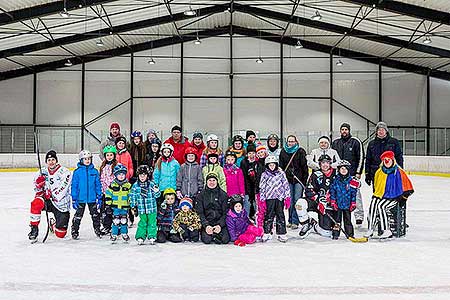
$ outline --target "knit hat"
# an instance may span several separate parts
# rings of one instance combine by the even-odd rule
[[[381,160],[384,160],[386,158],[391,158],[389,159],[394,160],[395,156],[394,152],[389,150],[384,152],[383,152],[380,157]]]
[[[120,132],[120,127],[119,123],[115,122],[113,122],[112,124],[111,122],[110,129],[110,130],[114,128],[118,129]]]
[[[187,197],[180,199],[179,207],[180,209],[184,206],[188,206],[190,210],[191,209],[193,208],[193,203],[192,199],[191,199]]]
[[[267,151],[267,147],[266,146],[262,144],[258,144],[256,148],[256,152],[258,152],[262,150]]]
[[[351,129],[350,124],[346,123],[342,123],[340,127],[340,129],[345,128],[347,128],[350,132]]]
[[[381,128],[384,128],[388,133],[389,131],[387,124],[385,122],[379,121],[381,122],[378,122],[375,129],[376,131]]]
[[[195,132],[193,135],[193,139],[198,138],[202,139],[203,141],[203,137],[202,133],[198,132]]]
[[[127,142],[125,137],[123,136],[119,136],[121,137],[117,137],[115,141],[116,146],[120,141],[121,141],[125,143],[126,145],[126,141]]]
[[[327,136],[321,136],[318,140],[319,145],[321,142],[327,142],[330,146],[330,138]]]
[[[45,160],[46,161],[48,160],[46,159],[53,158],[58,162],[58,160],[57,156],[56,151],[52,150],[50,150],[46,153]]]
[[[247,130],[246,133],[246,138],[248,141],[249,136],[254,135],[256,138],[256,136],[255,132],[251,130]]]
[[[152,129],[148,129],[147,134],[147,136],[151,134],[154,134],[156,137],[157,133],[156,130]]]
[[[182,132],[182,128],[178,125],[176,125],[172,127],[171,132],[175,131],[179,131]]]
[[[252,152],[256,152],[256,147],[253,143],[249,143],[251,144],[248,144],[247,149],[246,148],[247,153]]]
[[[218,180],[218,178],[216,174],[211,172],[212,173],[208,173],[206,177],[206,181],[207,181],[212,178],[214,178],[217,182]]]

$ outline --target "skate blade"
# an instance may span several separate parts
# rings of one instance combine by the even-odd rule
[[[30,240],[30,244],[34,244],[39,240],[37,238],[33,240]]]

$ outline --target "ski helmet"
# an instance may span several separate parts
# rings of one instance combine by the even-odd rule
[[[243,199],[241,195],[237,194],[230,196],[228,200],[229,205],[232,210],[236,204],[239,203],[243,206]]]
[[[186,147],[185,154],[185,158],[187,158],[187,155],[190,154],[194,154],[197,160],[197,153],[196,149],[192,147],[188,147],[187,149]]]
[[[137,173],[138,175],[145,174],[149,175],[150,174],[150,170],[148,166],[146,165],[140,165],[137,169]]]
[[[209,143],[211,141],[217,141],[218,143],[219,139],[218,136],[214,134],[209,134],[207,137],[207,143]]]
[[[176,195],[176,193],[174,189],[172,188],[166,188],[163,193],[164,198],[166,195],[172,195],[170,194]]]
[[[160,139],[158,138],[153,138],[152,140],[151,138],[150,144],[158,144],[159,147],[161,147],[161,143],[162,144]]]
[[[142,133],[139,131],[136,130],[132,132],[131,137],[131,138],[140,137],[142,140]]]
[[[164,143],[161,148],[161,152],[162,151],[165,149],[169,149],[171,152],[172,153],[174,152],[174,148],[171,144],[167,143]]]
[[[103,154],[109,153],[113,153],[116,154],[117,152],[117,151],[116,147],[111,145],[107,145],[103,150]]]
[[[116,175],[123,173],[121,174],[126,174],[127,172],[127,167],[122,164],[117,164],[114,168],[113,172],[114,176],[118,176]]]
[[[238,141],[239,141],[244,144],[244,139],[243,137],[239,135],[234,135],[236,136],[233,136],[232,140],[232,144],[233,144]]]
[[[271,163],[273,163],[278,164],[279,162],[277,157],[272,155],[271,155],[265,158],[265,164],[267,165]]]
[[[81,160],[85,158],[92,158],[92,153],[88,150],[82,150],[79,154],[79,159]]]
[[[319,163],[326,162],[330,162],[330,164],[332,160],[331,157],[327,154],[322,154],[319,158],[319,160],[318,158]]]
[[[350,162],[349,162],[346,160],[341,160],[337,165],[337,167],[338,169],[342,167],[346,167],[348,170],[351,165]]]
[[[226,150],[225,157],[225,158],[229,156],[233,156],[236,160],[237,158],[236,153],[235,153],[232,151],[228,150],[227,152]]]

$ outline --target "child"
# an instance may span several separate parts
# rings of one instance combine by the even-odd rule
[[[180,211],[178,212],[173,221],[173,229],[178,232],[184,241],[195,242],[199,241],[199,232],[201,228],[200,218],[198,214],[193,210],[193,203],[192,199],[186,197],[181,200],[179,206]]]
[[[394,152],[389,150],[381,154],[382,163],[374,176],[374,191],[369,211],[369,229],[365,237],[372,237],[379,222],[381,233],[377,237],[382,239],[391,238],[393,235],[389,227],[389,223],[388,216],[393,208],[399,203],[404,206],[409,196],[413,194],[414,190],[411,182],[404,170],[396,163]]]
[[[233,241],[236,246],[246,246],[246,244],[251,244],[255,242],[257,237],[261,237],[263,234],[263,229],[257,227],[253,225],[248,217],[247,212],[243,208],[243,198],[239,195],[233,195],[229,200],[230,204],[230,208],[227,214],[226,221],[227,226],[230,236],[231,241]]]
[[[161,141],[157,138],[155,138],[150,141],[146,141],[148,142],[148,144],[146,152],[145,164],[147,164],[148,165],[150,169],[150,173],[153,174],[156,164],[158,160],[161,155]]]
[[[335,221],[339,223],[334,225],[332,234],[332,238],[337,240],[340,234],[340,228],[342,220],[343,219],[345,231],[349,237],[354,237],[354,229],[351,220],[351,213],[356,207],[356,195],[360,184],[358,180],[350,175],[349,170],[350,172],[351,165],[347,160],[343,160],[338,163],[337,169],[338,173],[332,183],[330,189],[330,203],[333,209],[337,212]]]
[[[219,187],[225,192],[227,192],[226,178],[225,177],[223,169],[220,165],[218,161],[219,157],[217,153],[209,153],[208,156],[207,164],[203,167],[202,171],[204,180],[206,181],[206,176],[211,173],[214,173],[218,179]]]
[[[243,198],[245,195],[245,189],[244,178],[242,170],[236,166],[236,157],[235,153],[231,151],[227,151],[225,157],[225,162],[223,170],[226,179],[227,195],[230,197],[236,194],[241,195]]]
[[[176,243],[181,242],[182,240],[179,233],[173,229],[173,221],[175,217],[179,211],[178,206],[176,203],[176,194],[175,190],[171,188],[166,188],[163,193],[164,201],[158,211],[157,220],[158,227],[157,238],[156,242],[161,243],[165,243],[167,240]]]
[[[200,160],[200,165],[202,168],[207,165],[208,159],[208,155],[212,153],[213,154],[217,154],[218,160],[219,165],[223,165],[223,159],[224,159],[222,150],[218,147],[219,139],[217,135],[213,134],[209,134],[207,137],[206,146],[205,150],[204,150]]]
[[[132,158],[133,168],[134,171],[131,179],[130,182],[132,185],[137,179],[137,175],[136,171],[138,166],[142,165],[145,159],[146,153],[146,148],[144,143],[143,142],[143,137],[141,132],[139,131],[134,131],[131,135],[131,141],[129,151],[131,158]]]
[[[57,238],[64,238],[66,234],[70,217],[70,195],[71,173],[67,168],[63,167],[58,163],[58,159],[55,151],[51,150],[46,153],[45,160],[47,166],[40,170],[34,181],[35,187],[35,194],[34,199],[31,203],[30,212],[30,224],[31,230],[28,236],[31,243],[36,243],[38,235],[38,226],[40,222],[41,214],[42,210],[53,213],[55,219],[50,218],[51,229]]]
[[[263,162],[268,155],[267,148],[265,145],[261,144],[257,144],[256,149],[256,155],[258,159],[259,160]]]
[[[103,149],[103,153],[104,159],[100,167],[100,179],[102,187],[102,192],[104,196],[107,189],[113,181],[115,177],[113,171],[117,163],[115,158],[117,152],[115,147],[108,145]],[[103,204],[100,210],[101,215],[101,219],[103,227],[102,234],[105,235],[109,234],[111,230],[112,220],[112,210],[110,206],[105,203],[103,198]]]
[[[99,173],[94,167],[92,160],[92,155],[90,151],[86,150],[82,150],[79,154],[79,160],[77,168],[73,173],[71,188],[72,204],[73,207],[76,211],[72,221],[71,235],[73,239],[77,240],[79,237],[79,229],[86,205],[87,205],[92,219],[94,231],[97,237],[101,238],[100,223],[100,216],[98,210],[98,208],[102,206],[102,200],[103,198]]]
[[[267,149],[268,155],[276,156],[279,160],[280,152],[281,154],[281,149],[279,146],[279,142],[280,140],[277,134],[270,134],[267,139],[267,141],[268,151]]]
[[[259,184],[261,175],[264,171],[265,167],[264,162],[258,161],[256,155],[256,148],[253,143],[247,146],[247,155],[245,159],[241,162],[241,168],[243,172],[245,185],[244,209],[248,212],[250,218],[260,217],[258,222],[258,226],[263,226],[263,222],[264,214],[258,213],[258,216],[255,214],[260,208],[261,201],[259,195]]]
[[[267,241],[271,238],[274,219],[276,219],[276,232],[278,236],[278,240],[281,242],[287,242],[286,231],[286,226],[285,217],[283,209],[283,203],[286,210],[290,207],[290,188],[284,172],[278,165],[278,159],[274,156],[268,156],[265,160],[266,169],[261,176],[261,179],[259,184],[260,188],[260,199],[265,209],[264,228],[264,234],[263,241]]]
[[[186,197],[190,198],[194,198],[203,190],[204,182],[201,168],[197,162],[197,150],[189,146],[185,151],[185,162],[180,168],[177,175],[176,192],[179,199]]]
[[[175,190],[177,185],[177,176],[180,166],[177,160],[173,157],[174,147],[170,144],[166,143],[162,145],[161,152],[161,156],[158,160],[156,164],[153,176],[155,184],[163,191],[169,188]],[[159,206],[162,202],[162,199],[159,199]]]
[[[121,136],[116,139],[116,145],[117,153],[116,157],[117,163],[119,163],[123,165],[127,168],[127,172],[126,177],[129,181],[132,177],[134,172],[132,159],[126,147],[126,138],[122,136]]]
[[[191,144],[189,145],[194,149],[195,149],[197,157],[196,160],[199,165],[200,165],[200,160],[204,150],[206,149],[206,146],[203,141],[203,137],[202,133],[198,132],[195,132],[193,135]]]
[[[113,223],[111,233],[111,240],[114,244],[117,239],[119,234],[121,234],[122,238],[125,242],[129,241],[127,222],[128,224],[127,216],[128,210],[130,206],[129,199],[129,194],[131,189],[131,185],[128,181],[126,177],[127,172],[127,168],[121,164],[117,164],[114,169],[114,174],[115,178],[108,189],[106,190],[105,195],[106,204],[111,206],[113,210]]]
[[[232,139],[232,144],[228,149],[228,151],[230,151],[234,153],[236,157],[236,163],[235,163],[239,168],[241,163],[241,162],[245,157],[244,142],[245,142],[243,138],[239,135],[235,135]]]
[[[157,203],[156,199],[160,196],[160,191],[154,182],[150,180],[150,168],[146,165],[140,165],[137,169],[138,180],[133,184],[130,194],[130,205],[135,213],[139,215],[139,222],[135,237],[139,245],[144,244],[145,239],[148,239],[153,246],[157,236],[157,226],[156,222],[157,208]]]

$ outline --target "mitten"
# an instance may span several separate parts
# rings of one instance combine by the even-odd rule
[[[338,206],[336,200],[332,200],[331,199],[330,204],[333,209],[333,210],[337,211],[338,210]]]
[[[289,209],[290,207],[291,202],[291,198],[289,197],[287,197],[284,202],[284,207],[285,209]]]
[[[178,199],[182,199],[183,197],[182,193],[180,192],[182,191],[177,190],[176,193],[176,195]]]
[[[349,209],[351,213],[353,211],[356,209],[356,202],[351,202]]]

